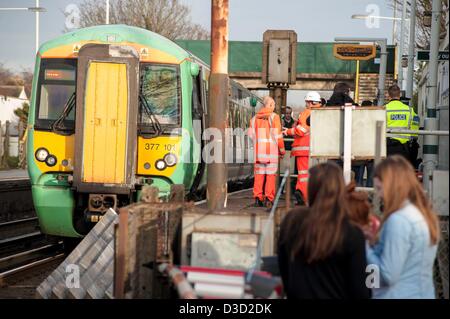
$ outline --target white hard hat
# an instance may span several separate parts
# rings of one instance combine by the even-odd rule
[[[305,98],[305,102],[306,101],[321,102],[321,98],[319,93],[315,91],[310,91],[306,94]]]

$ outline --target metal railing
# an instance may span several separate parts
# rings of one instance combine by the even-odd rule
[[[406,134],[428,135],[448,136],[449,135],[449,131],[439,130],[409,130],[391,129],[387,128],[386,131],[387,133]]]

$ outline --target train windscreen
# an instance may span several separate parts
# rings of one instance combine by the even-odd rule
[[[140,94],[141,98],[140,109],[140,125],[144,127],[150,127],[154,124],[153,121],[157,121],[159,125],[174,126],[179,126],[181,119],[181,105],[180,101],[181,97],[179,71],[178,66],[172,65],[144,64],[141,67],[141,73]]]
[[[70,104],[75,102],[76,80],[76,60],[48,59],[43,59],[41,63],[38,86],[36,104],[36,128],[49,129],[55,121],[61,117],[65,108]],[[64,119],[64,123],[65,127],[74,129],[75,107],[72,107],[67,115]]]

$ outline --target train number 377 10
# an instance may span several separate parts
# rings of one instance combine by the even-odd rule
[[[153,150],[155,151],[164,149],[166,151],[176,151],[176,145],[174,144],[164,144],[162,145],[158,143],[145,143],[144,147],[146,151],[147,150]]]

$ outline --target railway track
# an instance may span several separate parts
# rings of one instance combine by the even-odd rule
[[[5,240],[15,235],[19,232],[22,233],[29,233],[36,230],[39,226],[37,217],[29,217],[31,218],[26,218],[15,220],[0,223],[0,241]]]
[[[0,273],[0,299],[31,299],[36,297],[36,287],[61,263],[66,256],[62,253],[57,253],[45,257],[41,256],[38,260],[33,261]]]
[[[63,242],[46,236],[39,231],[39,226],[37,217],[30,217],[11,221],[0,223],[0,298],[35,298],[35,289],[65,258]],[[202,204],[206,200],[197,200],[196,205]],[[246,190],[239,190],[231,193],[239,193]]]
[[[0,223],[0,287],[6,285],[11,278],[20,277],[25,273],[36,267],[42,266],[53,261],[56,257],[62,256],[63,250],[63,243],[54,239],[49,238],[39,231],[38,217],[29,217]]]

